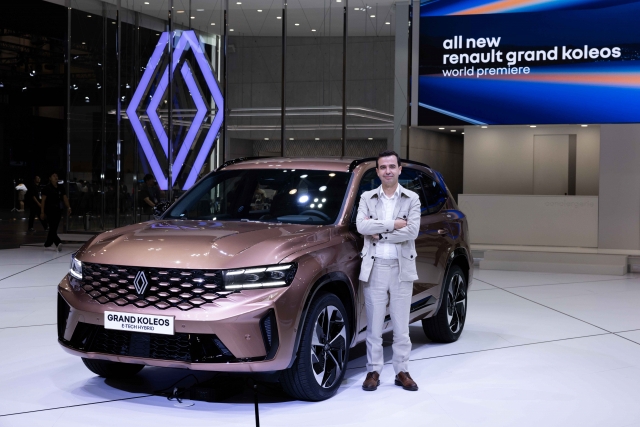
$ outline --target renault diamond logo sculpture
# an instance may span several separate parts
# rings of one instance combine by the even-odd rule
[[[193,146],[196,156],[190,171],[182,186],[183,189],[188,189],[194,184],[212,148],[223,121],[224,101],[209,60],[194,31],[183,31],[175,45],[172,60],[172,69],[167,65],[165,69],[160,69],[167,45],[172,39],[167,32],[162,34],[126,111],[131,124],[161,189],[165,189],[176,184],[176,182]],[[156,153],[161,153],[168,161],[169,138],[159,115],[160,107],[166,108],[166,104],[161,105],[169,83],[169,72],[175,77],[178,66],[186,87],[181,89],[189,93],[195,105],[196,112],[180,145],[178,141],[174,141],[176,154],[173,164],[173,183],[169,183]],[[208,116],[211,112],[208,99],[204,95],[197,81],[194,66],[198,68],[215,103],[215,110],[212,114],[209,127],[199,148],[193,143],[200,140],[200,135],[205,133]],[[162,150],[154,150],[150,128],[154,131]],[[190,47],[196,63],[192,64],[184,56]],[[151,126],[144,126],[140,120],[144,117],[149,120]]]
[[[148,285],[148,281],[145,274],[143,270],[140,270],[136,275],[133,283],[134,283],[135,288],[138,295],[143,296],[145,292]]]

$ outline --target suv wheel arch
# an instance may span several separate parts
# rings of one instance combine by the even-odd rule
[[[300,317],[297,328],[294,346],[288,368],[290,368],[296,360],[299,349],[303,327],[308,314],[309,307],[314,300],[323,294],[330,293],[335,295],[341,300],[345,307],[349,316],[349,321],[351,337],[351,342],[355,336],[356,321],[355,308],[355,298],[353,286],[351,286],[347,275],[341,272],[330,272],[317,279],[307,295]]]
[[[443,277],[444,282],[448,276],[450,270],[453,265],[458,265],[462,270],[465,276],[466,283],[469,284],[469,272],[471,267],[471,263],[469,261],[469,256],[465,248],[459,247],[452,252],[453,256],[449,255],[446,268]],[[436,309],[432,312],[435,316],[438,312],[443,299],[446,286],[443,282],[440,290],[440,295]]]

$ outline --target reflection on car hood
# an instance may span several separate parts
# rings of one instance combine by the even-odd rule
[[[327,241],[330,234],[327,226],[295,225],[286,225],[252,222],[158,220],[129,226],[109,231],[98,236],[87,246],[78,252],[77,256],[81,261],[102,264],[173,268],[202,269],[233,268],[277,263],[290,253]]]

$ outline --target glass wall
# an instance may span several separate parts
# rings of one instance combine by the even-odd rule
[[[68,108],[66,147],[68,161],[65,173],[73,212],[67,223],[69,231],[100,231],[149,219],[153,210],[140,194],[152,193],[155,202],[177,198],[197,180],[229,159],[250,156],[371,156],[392,145],[395,44],[395,23],[393,1],[369,4],[361,0],[263,0],[242,1],[166,0],[51,0],[68,19],[69,63],[64,72]]]

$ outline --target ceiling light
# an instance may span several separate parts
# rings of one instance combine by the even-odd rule
[[[375,18],[375,15],[370,15],[370,18]]]
[[[277,16],[276,19],[281,19],[281,16]]]
[[[193,16],[189,17],[192,19],[195,19],[195,17]]]
[[[324,191],[327,189],[327,186],[321,186],[320,188],[319,186],[319,191],[323,192]]]
[[[305,195],[303,196],[302,196],[298,199],[299,203],[304,203],[308,201],[309,199],[309,197]]]
[[[318,208],[322,208],[323,204],[321,202],[319,205],[318,203]]]
[[[316,198],[314,200],[315,203],[319,202],[319,200],[320,199]]]
[[[202,12],[206,9],[197,9],[198,12]]]
[[[229,31],[234,31],[234,29],[230,29]]]
[[[312,203],[311,205],[310,203],[310,208],[314,208],[315,206],[316,205]]]
[[[144,2],[145,5],[149,5],[151,3],[147,2]]]
[[[300,178],[302,179],[307,178],[308,175],[304,174],[306,175],[301,175]]]
[[[329,175],[330,177],[334,177],[335,175],[335,173],[330,173]]]
[[[489,126],[481,126],[481,128],[485,129]]]
[[[297,189],[293,189],[288,192],[290,193],[288,194],[293,195],[297,193]]]
[[[442,127],[437,128],[440,130],[444,130],[446,128]]]
[[[326,203],[326,198],[323,198],[321,201],[324,203],[325,201]]]
[[[265,138],[263,139],[268,141],[269,139],[270,138]]]
[[[91,15],[87,15],[88,19],[89,18],[93,17]]]
[[[454,129],[452,129],[451,132],[456,132],[456,130]]]
[[[297,26],[301,25],[298,23],[293,24],[296,26]]]
[[[242,2],[238,2],[235,4],[240,5],[242,4]]]
[[[392,23],[389,22],[385,22],[385,25],[389,25]]]
[[[466,133],[464,132],[460,133],[463,135]]]
[[[316,32],[316,30],[314,29],[310,30],[313,32]]]
[[[338,3],[342,2],[342,0],[336,0],[337,4]]]
[[[528,127],[532,128],[536,128],[536,125],[531,125]]]
[[[82,42],[82,45],[85,45],[86,43],[87,42]]]
[[[290,138],[288,139],[293,141],[294,139],[295,138]]]
[[[357,7],[353,9],[357,11],[359,10],[361,10]]]
[[[4,86],[3,82],[0,82],[0,88],[3,88]]]
[[[581,125],[581,127],[588,127],[588,125]]]
[[[177,13],[182,14],[180,13],[184,13],[184,10],[178,10]]]
[[[369,139],[368,137],[368,140],[372,140],[374,139],[370,137]]]
[[[320,140],[320,138],[315,138],[316,141]]]
[[[262,10],[260,9],[258,10],[256,11],[258,12],[262,12]]]
[[[216,24],[212,22],[211,24],[212,26],[216,25]]]

